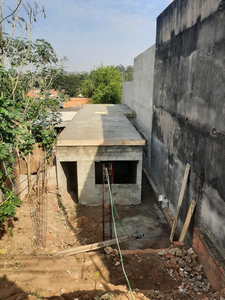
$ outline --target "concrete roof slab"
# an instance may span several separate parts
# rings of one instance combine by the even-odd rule
[[[126,145],[143,145],[146,143],[127,118],[126,116],[135,116],[135,113],[125,105],[119,104],[115,105],[92,104],[88,105],[84,105],[63,131],[60,135],[56,146],[103,146]]]

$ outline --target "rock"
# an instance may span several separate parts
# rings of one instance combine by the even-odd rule
[[[192,261],[192,262],[195,267],[199,266],[198,265],[198,262],[195,260]]]
[[[177,263],[177,259],[175,258],[174,258],[170,260],[170,263],[174,265],[174,267]]]
[[[176,256],[179,257],[183,257],[183,253],[181,249],[180,251],[179,248],[176,252]]]
[[[203,270],[198,266],[195,267],[196,272],[201,272]]]
[[[110,254],[113,253],[113,248],[109,246],[107,247],[105,247],[104,250],[106,254]]]
[[[179,273],[181,277],[184,277],[184,273],[185,272],[181,271]]]
[[[208,282],[207,278],[204,278],[203,281],[206,285]]]
[[[191,272],[192,270],[192,268],[191,268],[188,266],[187,265],[186,270],[187,272]]]
[[[167,254],[167,250],[163,250],[159,252],[158,251],[158,255],[163,256],[166,254]]]
[[[176,254],[176,248],[173,248],[169,250],[168,253],[169,253],[175,256]]]
[[[202,276],[200,275],[199,274],[196,278],[198,279],[196,280],[200,280],[198,281],[202,280]]]
[[[190,264],[192,261],[192,260],[189,256],[185,256],[184,258],[187,262],[188,263]]]
[[[181,260],[181,262],[179,262],[179,266],[182,268],[185,268],[186,265],[184,261]]]
[[[187,253],[191,255],[195,253],[194,252],[192,248],[190,248],[186,251],[189,252]]]
[[[172,269],[174,267],[174,263],[173,265],[170,261],[167,265],[167,268]]]
[[[118,255],[118,250],[117,249],[113,249],[113,251],[114,255]]]
[[[169,269],[168,272],[171,277],[174,277],[173,273],[173,269]]]
[[[108,260],[110,259],[110,255],[108,254],[105,255]]]
[[[195,281],[194,285],[197,287],[202,287],[202,285],[201,281]]]
[[[183,249],[183,255],[186,256],[188,252],[186,251],[188,250]]]
[[[175,257],[174,256],[174,255],[170,253],[167,253],[165,256],[165,257],[170,259]]]
[[[197,257],[197,254],[193,253],[191,256],[193,260],[194,258],[196,261]]]
[[[118,262],[114,262],[116,263],[113,265],[118,266],[120,265],[120,261],[116,261]]]

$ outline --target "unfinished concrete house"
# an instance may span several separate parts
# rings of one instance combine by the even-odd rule
[[[113,198],[115,203],[124,204],[139,204],[141,200],[142,153],[145,142],[128,119],[135,116],[132,110],[125,105],[85,105],[79,110],[77,114],[61,133],[58,140],[56,148],[57,154],[57,170],[58,184],[62,197],[66,197],[67,193],[71,194],[74,200],[79,204],[92,205],[98,205],[102,203],[103,164],[108,168],[110,162],[112,167],[112,179],[113,183],[112,188]]]
[[[224,100],[225,90],[225,62],[224,58],[225,48],[225,2],[221,0],[184,0],[175,0],[157,17],[156,44],[142,53],[134,59],[134,82],[123,83],[123,102],[136,112],[137,116],[135,123],[136,128],[146,140],[144,155],[144,164],[156,188],[156,192],[165,195],[169,201],[169,209],[173,217],[175,213],[186,165],[188,162],[191,167],[186,189],[178,221],[178,229],[183,227],[192,199],[196,200],[196,206],[187,236],[188,240],[199,255],[201,261],[213,286],[217,289],[224,285],[225,279],[225,157],[225,104]]]

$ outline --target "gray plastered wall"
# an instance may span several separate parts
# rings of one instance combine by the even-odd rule
[[[150,159],[145,153],[143,163],[147,168],[160,193],[168,197],[171,213],[175,213],[186,165],[190,162],[191,168],[179,217],[179,228],[183,226],[192,198],[198,201],[187,235],[191,243],[193,228],[198,227],[208,236],[219,251],[225,258],[225,125],[225,61],[224,57],[225,49],[225,0],[174,0],[157,18],[155,57],[150,60],[147,55],[150,48],[135,58],[134,63],[134,84],[123,82],[123,102],[129,105],[137,114],[137,119],[133,123],[137,128],[140,134],[146,138],[146,146],[150,146]],[[148,69],[154,80],[153,85],[150,80],[148,85],[149,91],[141,82],[146,79]],[[141,112],[142,104],[145,104],[146,118]],[[146,100],[153,97],[153,101],[143,101],[143,94]],[[151,127],[146,126],[146,121],[152,122]]]
[[[193,227],[197,226],[209,237],[224,256],[225,242],[225,118],[225,104],[224,100],[225,90],[225,62],[224,58],[225,48],[225,1],[197,0],[174,0],[157,19],[157,30],[154,87],[154,102],[152,142],[151,176],[156,184],[167,196],[170,202],[170,207],[173,212],[176,207],[186,164],[190,162],[191,170],[180,215],[180,221],[183,225],[192,197],[198,202],[189,231],[189,239],[191,236]]]

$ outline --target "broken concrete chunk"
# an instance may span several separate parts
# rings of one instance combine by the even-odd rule
[[[164,256],[169,259],[174,258],[174,255],[170,253],[168,253]]]
[[[173,248],[169,250],[169,253],[173,255],[176,255],[176,250],[179,250],[177,248]]]
[[[189,256],[185,256],[184,258],[186,262],[187,260],[187,263],[191,263],[192,261],[192,260]]]
[[[104,250],[106,254],[110,254],[113,253],[113,248],[109,246],[107,247],[105,247]]]
[[[167,254],[167,250],[163,250],[159,252],[158,251],[158,255],[162,256],[166,254]]]
[[[118,255],[118,250],[117,249],[113,249],[113,251],[114,255]]]
[[[190,248],[186,251],[189,252],[187,253],[191,255],[195,253],[194,252],[192,248]]]
[[[176,256],[178,257],[182,257],[183,255],[182,250],[177,249],[176,252]]]

